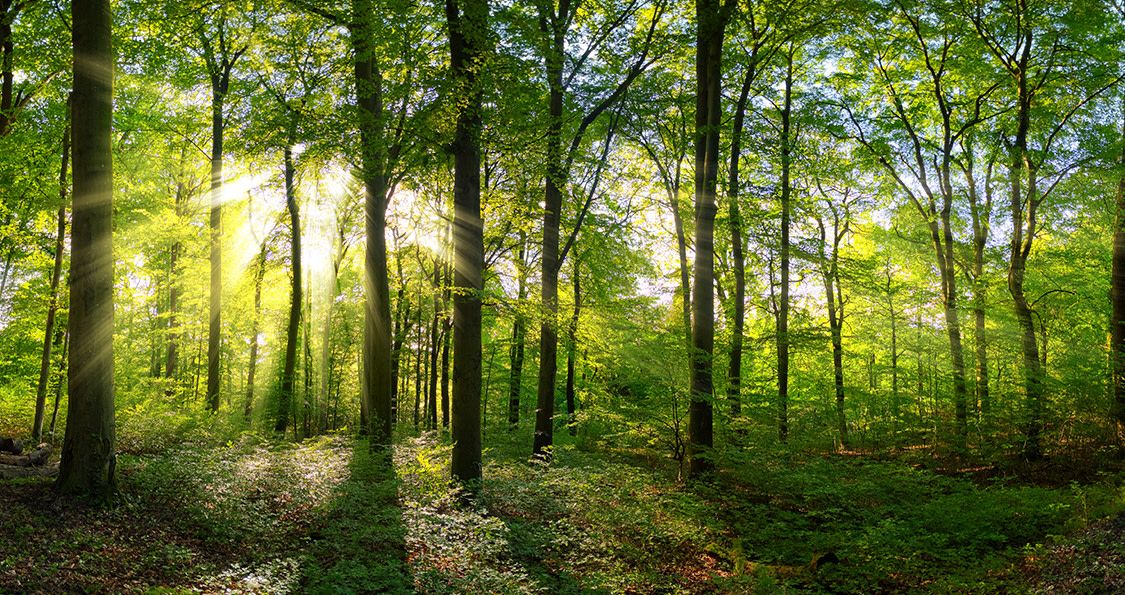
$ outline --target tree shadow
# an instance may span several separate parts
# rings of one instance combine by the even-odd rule
[[[301,589],[305,593],[365,593],[414,594],[414,581],[406,556],[405,529],[398,494],[398,482],[390,453],[385,451],[372,452],[366,440],[360,439],[354,442],[348,477],[334,489],[338,492],[335,502],[308,535],[309,542]]]

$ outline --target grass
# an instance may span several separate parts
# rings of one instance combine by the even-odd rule
[[[0,526],[0,593],[175,593],[666,594],[825,593],[1031,593],[1050,584],[1075,586],[1075,592],[1111,592],[1123,574],[1121,474],[1110,471],[1084,481],[1045,485],[994,472],[989,478],[923,469],[909,458],[817,455],[772,449],[728,450],[718,458],[716,478],[706,483],[677,482],[675,462],[561,446],[549,464],[526,461],[520,436],[493,436],[486,457],[484,486],[475,506],[465,506],[448,488],[448,448],[436,432],[403,438],[391,457],[371,454],[362,442],[339,436],[308,440],[298,445],[246,436],[219,446],[174,444],[152,453],[120,456],[118,475],[125,502],[113,510],[95,510],[55,499],[44,479],[0,481],[5,510]],[[811,570],[812,559],[836,561]]]

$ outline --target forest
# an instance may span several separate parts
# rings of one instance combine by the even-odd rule
[[[1100,0],[0,0],[0,535],[0,593],[362,593],[417,594],[1125,593],[1125,175],[1125,1]]]

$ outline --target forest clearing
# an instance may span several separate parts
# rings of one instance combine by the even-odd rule
[[[1125,198],[1125,2],[1115,0],[0,0],[0,593],[417,593],[422,594],[1125,593]]]

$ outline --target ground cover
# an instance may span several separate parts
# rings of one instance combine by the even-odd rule
[[[101,510],[55,499],[48,479],[1,480],[0,593],[269,593],[582,594],[901,593],[1113,593],[1125,583],[1125,532],[1120,473],[1106,471],[1082,481],[1050,485],[1040,473],[1033,482],[1013,474],[927,470],[908,457],[816,455],[771,449],[725,451],[712,482],[687,484],[677,480],[675,464],[563,446],[550,463],[526,461],[517,440],[494,439],[484,471],[486,481],[474,506],[465,506],[447,486],[448,447],[431,432],[401,439],[391,458],[369,454],[363,443],[347,436],[323,437],[295,444],[246,435],[221,445],[171,444],[155,452],[120,455],[118,470],[122,499],[114,509]]]

